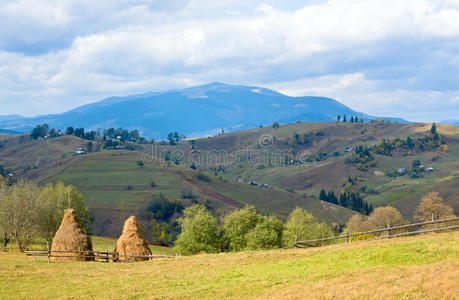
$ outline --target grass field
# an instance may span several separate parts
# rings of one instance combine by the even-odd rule
[[[49,264],[44,261],[26,261],[24,255],[19,253],[0,253],[0,299],[40,299],[49,298],[60,299],[67,298],[90,299],[124,299],[147,298],[153,299],[228,298],[242,298],[353,299],[457,299],[459,292],[459,231],[387,240],[358,242],[349,244],[333,245],[320,248],[262,251],[229,254],[201,255],[139,263],[97,263],[91,262],[53,263]]]

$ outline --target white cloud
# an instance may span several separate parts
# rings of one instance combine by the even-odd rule
[[[449,0],[428,1],[424,0],[347,0],[311,1],[305,6],[302,1],[292,1],[287,8],[284,1],[231,1],[122,1],[91,1],[49,0],[38,3],[28,0],[5,2],[0,16],[0,114],[13,113],[33,114],[62,111],[107,96],[182,87],[216,80],[241,84],[255,83],[280,89],[288,94],[299,95],[311,94],[335,97],[354,108],[370,113],[381,112],[390,115],[409,115],[400,109],[432,112],[430,104],[424,98],[442,102],[448,107],[457,105],[454,83],[458,71],[459,1]]]

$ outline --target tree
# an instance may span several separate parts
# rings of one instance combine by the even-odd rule
[[[66,131],[66,135],[73,135],[74,133],[74,128],[70,126],[71,127],[67,127]]]
[[[77,220],[80,226],[86,234],[90,234],[89,224],[91,223],[93,219],[89,214],[82,196],[74,186],[66,186],[63,182],[58,182],[54,184],[50,183],[44,186],[38,198],[37,207],[39,214],[37,230],[39,230],[39,236],[50,242],[51,242],[61,223],[64,212],[69,206],[74,210],[77,217]]]
[[[160,223],[153,219],[151,222],[152,232],[152,243],[157,245],[164,246],[169,244],[172,238],[172,235],[168,232],[170,232],[168,224],[164,222]]]
[[[327,201],[327,196],[325,190],[321,189],[319,196],[319,199],[323,201]]]
[[[237,210],[227,216],[224,221],[223,229],[225,233],[225,237],[229,243],[228,247],[230,251],[239,251],[244,250],[247,246],[248,238],[247,234],[254,229],[257,225],[263,221],[263,216],[257,213],[254,206],[247,205],[242,209]]]
[[[2,226],[7,233],[16,244],[18,248],[22,253],[25,250],[32,238],[36,237],[38,220],[39,213],[38,215],[36,196],[40,191],[37,185],[32,182],[19,181],[18,183],[8,188],[2,198],[0,210],[1,212]]]
[[[403,218],[399,211],[395,208],[390,206],[385,207],[379,207],[374,210],[367,219],[361,215],[355,215],[350,219],[346,225],[347,230],[351,233],[363,232],[376,229],[386,228],[388,224],[390,227],[403,225],[407,223]],[[392,233],[400,232],[403,230],[399,230]]]
[[[280,126],[278,122],[273,122],[272,127],[275,129],[279,128]]]
[[[391,206],[387,206],[385,207],[378,207],[370,214],[369,219],[370,224],[372,229],[377,229],[386,227],[389,224],[391,227],[396,226],[403,225],[407,223],[403,218],[399,211],[395,208]]]
[[[288,220],[285,225],[285,229],[283,233],[283,243],[285,246],[293,244],[298,238],[298,241],[304,240],[317,239],[322,237],[327,237],[332,236],[332,232],[326,223],[319,223],[316,219],[312,214],[301,208],[297,207],[289,215]]]
[[[341,117],[339,114],[337,117],[337,123],[339,123],[341,119]]]
[[[433,218],[437,220],[440,219],[454,217],[453,209],[450,205],[445,204],[443,199],[438,192],[431,192],[424,196],[421,200],[419,206],[416,208],[414,218],[419,221],[429,221]]]
[[[347,122],[347,119],[345,114],[343,117],[343,122]]]
[[[174,249],[175,251],[186,255],[191,254],[196,254],[202,252],[210,253],[213,252],[217,252],[219,244],[219,232],[216,220],[204,206],[196,204],[189,207],[184,210],[184,216],[178,220],[182,230],[176,241]]]
[[[3,178],[1,174],[0,175],[0,238],[2,241],[2,250],[5,251],[8,244],[10,240],[11,229],[7,220],[6,215],[7,217],[6,212],[4,205],[7,200],[7,187],[6,182]]]
[[[48,135],[49,128],[48,124],[44,124],[42,125],[38,125],[32,130],[30,134],[31,138],[36,139],[37,139],[40,137],[44,137],[47,135]]]
[[[170,132],[167,137],[168,140],[170,145],[175,145],[176,143],[175,139],[174,138],[174,133]]]
[[[248,232],[246,236],[247,240],[247,249],[250,250],[265,249],[280,248],[282,245],[282,241],[283,223],[279,218],[272,216],[268,217],[263,217],[262,221],[257,224],[255,228]]]
[[[413,169],[415,169],[421,165],[421,163],[419,159],[414,160],[412,161],[412,165]]]

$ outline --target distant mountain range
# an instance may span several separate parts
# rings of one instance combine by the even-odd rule
[[[459,125],[459,120],[455,119],[447,119],[449,120],[444,120],[440,121],[440,123],[445,124],[455,125]]]
[[[83,127],[87,130],[103,129],[112,127],[117,128],[138,129],[143,136],[164,139],[170,131],[177,131],[184,134],[188,137],[201,137],[218,133],[223,128],[227,131],[232,131],[270,125],[274,122],[285,123],[290,123],[298,121],[311,122],[327,122],[336,120],[337,115],[357,116],[367,121],[374,119],[382,119],[401,122],[407,122],[402,119],[371,116],[360,112],[355,111],[331,98],[306,96],[307,97],[290,97],[269,89],[257,87],[229,85],[217,82],[200,86],[178,90],[174,90],[163,92],[152,92],[122,97],[111,97],[59,114],[46,115],[28,118],[16,115],[0,116],[0,129],[21,132],[28,132],[38,124],[48,123],[50,127],[64,129],[69,126]]]

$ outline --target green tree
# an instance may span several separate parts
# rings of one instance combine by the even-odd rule
[[[316,218],[312,214],[301,208],[297,207],[289,215],[288,220],[284,227],[283,238],[283,242],[284,246],[291,245],[298,239],[298,241],[305,240],[318,239],[322,237],[327,237],[332,236],[332,231],[326,223],[322,223],[318,222]]]
[[[237,210],[227,216],[224,221],[223,229],[225,233],[225,237],[229,243],[228,247],[230,251],[239,251],[244,250],[247,246],[248,237],[247,234],[254,229],[259,223],[263,221],[263,216],[257,213],[254,206],[247,205],[242,209]]]
[[[247,242],[247,249],[250,250],[265,249],[280,248],[282,245],[282,239],[283,225],[282,221],[278,218],[273,216],[263,217],[262,221],[257,224],[255,228],[248,232],[246,236]]]
[[[70,126],[71,127],[67,127],[66,131],[66,135],[73,135],[74,133],[74,128]]]
[[[78,222],[85,233],[90,234],[90,230],[89,225],[93,219],[89,214],[84,201],[83,197],[76,188],[70,185],[66,186],[63,182],[58,182],[54,184],[50,183],[44,186],[38,197],[38,207],[39,215],[37,228],[40,236],[50,242],[51,242],[55,234],[61,223],[64,212],[69,206],[69,200],[70,202],[70,207],[75,211]]]
[[[179,253],[187,255],[201,253],[199,252],[204,252],[208,253],[217,252],[219,244],[219,231],[217,227],[217,221],[207,209],[202,205],[195,204],[189,207],[184,210],[184,216],[178,220],[180,225],[181,225],[182,231],[176,240],[174,250]]]
[[[413,169],[415,169],[421,165],[421,163],[419,159],[414,160],[412,161],[412,165]]]

